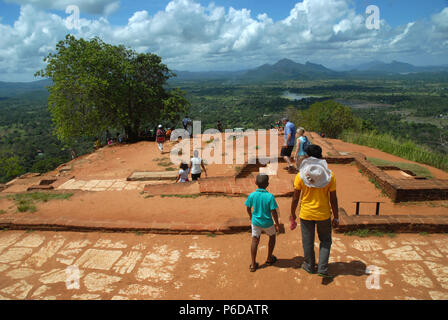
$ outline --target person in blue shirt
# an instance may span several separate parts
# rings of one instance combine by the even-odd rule
[[[300,171],[300,166],[304,159],[308,157],[308,156],[305,150],[305,147],[307,144],[310,145],[310,143],[305,135],[305,129],[300,127],[297,131],[298,138],[297,139],[297,146],[295,158],[297,171]]]
[[[278,260],[273,254],[276,241],[276,233],[279,232],[278,207],[274,196],[265,189],[269,186],[269,176],[263,174],[259,174],[256,179],[257,190],[249,195],[245,203],[247,208],[247,212],[251,220],[252,231],[251,257],[252,261],[249,271],[254,272],[258,269],[259,265],[256,261],[257,252],[261,234],[263,230],[269,237],[268,256],[266,262],[267,265],[272,265]]]
[[[295,145],[296,130],[296,126],[292,122],[288,121],[290,120],[286,117],[282,119],[282,121],[285,126],[285,139],[284,144],[281,151],[281,155],[285,160],[288,164],[286,170],[295,173],[295,170],[293,161],[291,156]]]

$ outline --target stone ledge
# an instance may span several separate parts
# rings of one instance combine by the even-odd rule
[[[343,208],[340,208],[340,225],[334,232],[341,233],[363,229],[367,229],[392,232],[415,233],[420,232],[443,233],[448,233],[448,216],[433,216],[411,215],[381,216],[348,216],[346,212]]]
[[[40,219],[36,218],[8,219],[3,218],[0,222],[0,229],[15,230],[25,230],[42,231],[87,232],[124,233],[140,233],[163,234],[176,234],[180,235],[193,234],[197,234],[201,235],[208,234],[232,234],[248,232],[252,229],[249,219],[230,219],[228,222],[219,224],[183,223],[176,222],[170,223],[157,222],[143,223],[135,223],[131,221],[76,221],[65,219]],[[279,229],[284,230],[285,227],[282,223]]]

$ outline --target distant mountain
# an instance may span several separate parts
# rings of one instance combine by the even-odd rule
[[[30,82],[4,82],[0,81],[0,97],[4,98],[9,97],[31,93],[39,92],[40,93],[47,93],[46,87],[52,84],[52,81],[48,79],[43,79],[45,80],[41,80]]]
[[[289,59],[283,59],[272,65],[266,64],[254,69],[248,71],[243,75],[243,79],[262,80],[292,80],[290,79],[301,80],[318,79],[337,75],[338,73],[323,66],[323,65],[307,62],[304,64],[297,63]]]
[[[39,89],[44,88],[49,85],[51,85],[52,81],[48,79],[43,79],[45,80],[41,80],[29,82],[6,82],[0,81],[0,89],[5,89],[9,88],[14,89]]]
[[[179,71],[173,71],[176,75],[176,80],[216,80],[231,79],[235,79],[239,77],[248,71],[245,70],[241,71],[215,71],[201,72]]]
[[[448,71],[448,66],[429,66],[423,67],[415,66],[411,64],[397,61],[393,61],[389,63],[387,63],[380,61],[373,61],[365,63],[355,66],[344,65],[336,69],[343,71],[348,71],[354,73],[358,72],[367,73],[399,74],[417,73],[432,72],[443,72]]]
[[[357,65],[350,65],[346,64],[339,67],[330,69],[320,64],[309,62],[303,64],[295,62],[289,59],[283,59],[273,64],[265,64],[253,69],[236,71],[218,71],[196,72],[172,70],[177,76],[168,81],[173,83],[185,81],[204,81],[257,82],[268,81],[301,80],[340,79],[377,79],[386,77],[399,78],[406,77],[429,79],[433,78],[442,80],[448,78],[448,65],[438,66],[430,66],[422,67],[403,62],[395,61],[388,63],[380,61],[372,61]],[[51,80],[47,79],[26,83],[0,82],[0,99],[26,93],[35,92],[48,93],[45,87],[52,84]]]

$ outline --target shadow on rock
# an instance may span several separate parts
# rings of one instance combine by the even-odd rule
[[[283,268],[287,268],[300,269],[302,264],[304,261],[304,257],[302,256],[297,256],[291,259],[282,259],[278,258],[278,260],[272,266],[272,267]],[[261,267],[267,267],[267,265],[265,264]]]
[[[342,275],[363,276],[367,275],[366,270],[366,265],[360,261],[357,260],[349,262],[341,262],[329,263],[329,274],[333,277],[329,278],[322,278],[322,284],[325,285],[332,283],[335,278]]]

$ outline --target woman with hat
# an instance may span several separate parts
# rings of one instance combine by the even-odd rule
[[[302,161],[299,174],[295,178],[294,186],[295,190],[291,206],[291,220],[296,221],[296,210],[300,199],[300,212],[299,216],[300,220],[304,253],[304,262],[301,267],[309,273],[316,273],[316,266],[314,246],[315,234],[316,226],[320,243],[319,256],[317,270],[318,276],[327,277],[331,277],[328,272],[328,264],[332,242],[332,227],[337,227],[339,223],[338,204],[336,192],[336,181],[334,173],[329,170],[327,162],[322,159],[322,149],[316,145],[311,145],[305,150],[309,157]],[[333,213],[333,221],[330,220]]]

